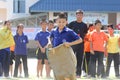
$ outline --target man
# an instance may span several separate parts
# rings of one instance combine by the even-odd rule
[[[87,25],[82,21],[83,17],[83,11],[81,10],[77,10],[76,13],[76,21],[71,22],[68,26],[68,27],[72,29],[84,40],[84,37],[87,32]],[[75,53],[76,53],[77,63],[77,70],[76,72],[78,79],[81,75],[81,68],[83,59],[84,47],[84,42],[81,43],[74,46],[72,46]]]

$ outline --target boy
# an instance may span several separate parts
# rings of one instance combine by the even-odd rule
[[[60,45],[61,44],[63,44],[67,47],[69,47],[73,45],[78,44],[82,42],[82,39],[72,30],[66,27],[67,21],[67,16],[66,18],[65,14],[61,13],[62,14],[59,14],[57,21],[58,27],[51,32],[51,37],[53,40],[53,45],[52,43],[53,47],[56,47]],[[62,70],[61,73],[68,72],[67,75],[62,74],[58,75],[57,76],[62,76],[63,77],[62,80],[75,80],[74,78],[71,78],[71,75],[76,73],[69,73],[69,71],[66,71]],[[56,77],[56,78],[56,80],[60,80],[62,79],[60,79]],[[62,67],[63,66],[67,66],[65,65],[59,65]],[[53,69],[54,74],[55,72],[57,71]],[[76,75],[72,76],[72,77],[76,77],[74,76]],[[64,62],[59,61],[62,63]],[[69,67],[71,67],[70,65]],[[66,57],[67,59],[67,56]],[[56,73],[55,75],[56,76]]]
[[[86,77],[87,77],[88,74],[89,76],[90,71],[89,73],[90,70],[89,69],[90,55],[90,36],[92,32],[94,29],[94,28],[93,24],[89,24],[88,32],[87,33],[84,38],[84,58],[83,69],[84,73],[83,76]]]
[[[51,20],[49,20],[47,29],[51,35],[51,31],[53,30],[54,26],[54,22]],[[51,68],[49,68],[48,71],[48,78],[51,78],[50,74],[51,70]],[[49,37],[48,44],[50,44],[50,39]],[[46,54],[48,54],[47,51]]]
[[[47,31],[48,30],[50,33],[54,27],[54,23],[51,19],[50,21],[49,19]]]
[[[93,31],[93,33],[91,35],[90,42],[91,40],[90,45],[91,59],[91,66],[92,64],[91,68],[91,72],[92,70],[91,76],[95,78],[96,76],[95,77],[96,73],[96,61],[98,61],[97,76],[98,77],[106,78],[105,77],[104,66],[103,61],[104,55],[104,51],[106,47],[105,42],[106,44],[107,38],[107,37],[105,33],[101,31],[101,27],[102,27],[101,21],[97,20],[95,22],[95,31]]]
[[[40,32],[38,32],[35,38],[36,41],[39,49],[37,56],[38,60],[37,67],[37,77],[39,77],[39,73],[40,73],[40,77],[42,77],[43,65],[42,61],[44,60],[44,62],[46,66],[46,77],[50,77],[49,70],[50,70],[49,67],[48,61],[46,53],[46,49],[48,45],[48,38],[50,35],[50,34],[46,29],[47,25],[47,21],[46,20],[42,20],[40,23],[40,25],[42,29]]]

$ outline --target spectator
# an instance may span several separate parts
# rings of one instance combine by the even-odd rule
[[[28,78],[29,77],[28,72],[27,59],[27,48],[26,44],[28,43],[28,38],[25,34],[24,36],[23,30],[24,28],[23,24],[19,24],[17,27],[17,32],[15,36],[14,35],[15,45],[15,57],[16,55],[15,60],[15,66],[14,73],[14,77],[17,77],[18,75],[18,68],[20,63],[20,59],[22,59],[24,72],[25,77]]]
[[[92,66],[90,68],[92,72],[90,72],[92,77],[94,77],[95,79],[96,75],[95,77],[96,74],[97,73],[97,77],[105,78],[106,76],[105,77],[104,63],[103,65],[104,52],[106,48],[107,37],[105,33],[102,31],[101,32],[101,28],[102,26],[101,21],[97,20],[95,22],[95,29],[91,35],[90,41],[90,45],[91,59],[90,61]],[[97,71],[96,73],[96,68],[96,61],[98,61]]]
[[[47,31],[46,27],[47,29],[47,21],[43,20],[40,22],[40,25],[42,29],[40,32],[38,32],[35,38],[37,45],[39,49],[37,55],[38,62],[37,65],[37,77],[42,77],[43,65],[42,61],[44,60],[45,65],[46,67],[45,66],[46,72],[46,77],[50,77],[50,73],[49,70],[50,72],[50,67],[49,66],[47,57],[46,53],[46,49],[48,46],[48,38],[50,35],[51,34]]]
[[[76,13],[76,18],[77,20],[70,23],[68,26],[71,30],[72,28],[74,32],[75,31],[84,41],[84,37],[87,32],[87,25],[82,21],[83,17],[83,11],[81,10],[77,10]],[[81,72],[82,70],[81,69],[83,60],[84,46],[84,42],[83,42],[81,43],[80,43],[76,45],[72,46],[75,54],[76,54],[77,61],[77,65],[76,76],[79,78],[81,76]]]
[[[112,60],[114,61],[115,77],[116,76],[118,78],[120,78],[119,71],[119,50],[120,44],[119,46],[120,42],[120,36],[119,35],[115,35],[114,32],[113,25],[109,25],[107,26],[108,28],[108,34],[109,32],[108,36],[107,49],[108,54],[107,61],[106,74],[107,77],[109,77],[110,68]]]

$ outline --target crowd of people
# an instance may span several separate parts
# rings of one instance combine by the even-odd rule
[[[114,32],[114,26],[111,24],[108,25],[107,28],[108,33],[105,33],[105,32],[101,30],[102,24],[100,20],[96,20],[95,23],[87,25],[87,24],[82,21],[83,20],[84,12],[81,10],[77,10],[76,13],[76,21],[73,21],[68,24],[67,23],[67,18],[65,14],[64,13],[60,13],[56,19],[57,27],[54,27],[54,23],[51,19],[48,23],[46,20],[41,20],[39,24],[41,28],[41,30],[36,34],[35,39],[37,47],[38,47],[36,52],[37,60],[37,64],[36,71],[37,69],[37,74],[36,74],[38,78],[44,76],[42,75],[43,71],[43,65],[45,65],[46,75],[47,78],[51,78],[51,77],[50,73],[52,68],[50,65],[49,58],[47,57],[49,46],[50,45],[54,48],[60,45],[61,44],[65,45],[67,47],[72,47],[75,56],[77,61],[76,68],[74,73],[69,73],[69,71],[68,70],[67,76],[63,74],[56,76],[62,76],[64,80],[76,80],[76,78],[81,78],[81,74],[83,70],[85,74],[83,77],[101,78],[105,78],[109,77],[109,75],[112,59],[114,62],[115,76],[116,78],[120,78],[119,67],[119,53],[120,41],[120,37],[118,33],[117,36]],[[5,47],[0,46],[0,76],[10,77],[8,76],[18,77],[18,68],[19,70],[19,74],[21,77],[22,70],[22,66],[23,64],[24,73],[24,77],[28,78],[29,76],[27,61],[27,46],[26,46],[29,41],[27,35],[25,35],[23,31],[24,27],[24,25],[22,24],[18,24],[16,32],[16,35],[13,36],[15,44],[11,45],[12,44],[5,44],[9,46]],[[10,21],[5,21],[4,25],[3,27],[10,33],[3,33],[5,34],[0,33],[0,37],[4,39],[8,39],[10,38],[5,38],[6,36],[9,37],[8,35],[12,32],[11,29]],[[104,59],[104,57],[108,57],[107,58],[106,64],[103,63]],[[15,62],[14,74],[13,72],[13,59]],[[56,77],[55,71],[57,70],[53,69],[53,72]],[[57,78],[54,80],[62,80],[58,78]],[[0,45],[4,44],[5,43],[1,43]],[[60,65],[63,66],[67,66],[65,65]],[[60,70],[63,72],[65,71]],[[71,77],[72,74],[72,79]]]

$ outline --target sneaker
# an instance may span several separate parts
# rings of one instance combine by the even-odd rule
[[[8,76],[4,78],[8,79],[12,79],[11,78],[10,76]]]
[[[80,78],[79,74],[78,76],[77,74],[76,78]]]
[[[116,76],[116,78],[120,79],[120,76]]]
[[[107,77],[105,76],[101,76],[101,78],[105,79]]]
[[[87,75],[87,78],[91,78],[91,75]]]
[[[97,78],[95,76],[91,76],[92,80],[93,79]]]
[[[50,76],[45,77],[48,79],[52,79],[52,77]]]
[[[84,72],[83,75],[83,77],[87,77],[87,73]]]

